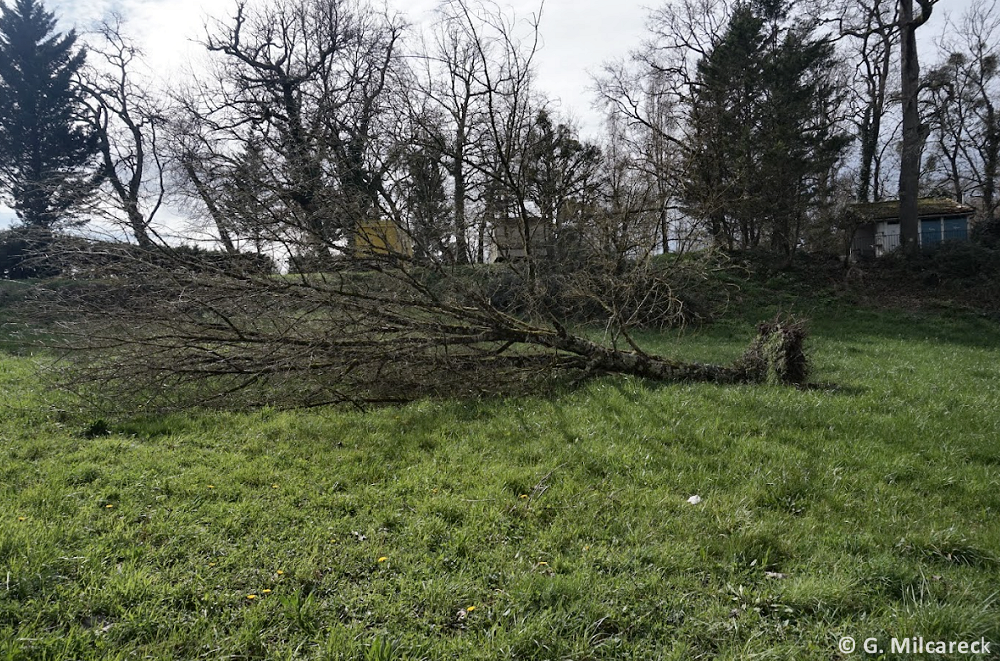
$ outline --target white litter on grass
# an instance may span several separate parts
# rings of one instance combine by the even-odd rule
[[[687,499],[688,504],[696,505],[702,502],[702,498],[701,497],[697,495],[693,495]]]

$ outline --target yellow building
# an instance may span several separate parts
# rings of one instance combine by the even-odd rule
[[[411,257],[413,253],[411,242],[408,235],[393,221],[380,220],[359,224],[354,232],[353,247],[354,256],[361,259],[388,256],[400,256]]]

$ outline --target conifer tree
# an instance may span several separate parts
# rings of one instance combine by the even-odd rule
[[[3,5],[0,11],[0,189],[25,226],[49,230],[69,220],[75,207],[92,191],[96,183],[93,164],[97,145],[95,137],[80,121],[80,91],[73,81],[85,58],[84,51],[75,47],[77,38],[74,30],[64,34],[56,33],[56,19],[36,0],[15,0],[11,6]]]
[[[754,248],[763,245],[787,254],[794,250],[808,217],[828,196],[830,173],[849,141],[826,109],[839,106],[838,92],[828,74],[835,66],[833,45],[814,35],[810,25],[789,18],[790,3],[780,0],[753,0],[738,3],[714,49],[697,63],[697,79],[691,104],[691,141],[687,155],[684,197],[707,221],[716,243],[732,248]]]

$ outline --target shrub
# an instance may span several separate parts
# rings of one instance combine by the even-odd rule
[[[232,253],[187,245],[149,248],[132,244],[111,242],[95,241],[80,237],[61,236],[56,249],[53,253],[58,260],[63,272],[78,279],[107,277],[122,269],[130,271],[142,266],[180,268],[194,272],[210,272],[214,270],[236,270],[267,275],[276,271],[274,261],[266,255],[247,253]]]
[[[928,266],[938,273],[942,279],[959,279],[994,278],[1000,275],[1000,251],[995,250],[979,244],[968,242],[945,242],[931,249],[927,254],[929,258]]]
[[[992,248],[1000,248],[1000,217],[985,221],[981,221],[973,225],[971,233],[971,237],[973,241],[981,245]]]
[[[0,232],[0,278],[4,279],[19,280],[52,277],[59,275],[61,271],[50,256],[52,238],[49,234],[24,228],[17,228]]]

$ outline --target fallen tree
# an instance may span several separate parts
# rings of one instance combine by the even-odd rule
[[[344,262],[323,273],[279,275],[248,268],[245,260],[206,259],[196,251],[173,251],[166,247],[149,254],[131,247],[109,260],[107,244],[93,260],[100,260],[99,277],[49,288],[33,303],[35,316],[44,315],[61,340],[61,381],[103,408],[167,409],[193,406],[311,406],[332,403],[401,402],[424,396],[472,396],[533,390],[557,380],[577,380],[605,374],[627,374],[658,381],[800,384],[807,378],[803,328],[798,322],[778,320],[764,325],[742,358],[727,366],[680,361],[646,352],[633,337],[625,320],[611,314],[598,341],[587,331],[594,326],[572,328],[539,309],[521,316],[499,310],[490,300],[495,290],[471,277],[455,278],[453,267],[419,265],[397,257]],[[668,277],[668,273],[649,264],[633,266],[646,280]],[[610,299],[604,291],[604,302],[610,310],[634,310],[641,302]],[[670,312],[680,324],[683,311],[674,297]]]

